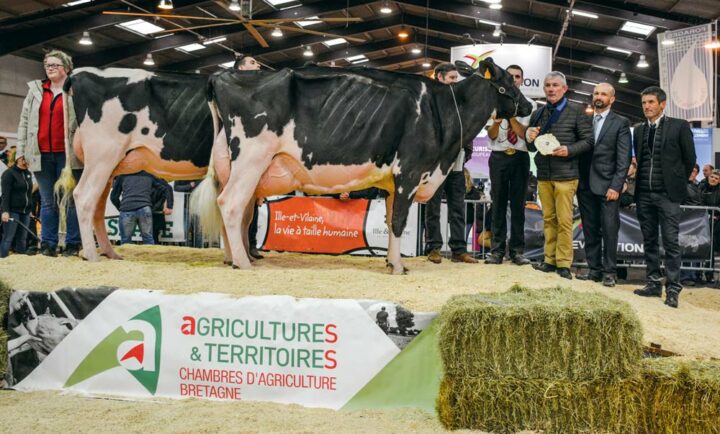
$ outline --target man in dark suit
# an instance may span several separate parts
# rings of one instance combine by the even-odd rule
[[[619,199],[631,159],[631,137],[629,120],[611,111],[611,107],[615,100],[615,90],[609,83],[600,83],[595,88],[593,94],[593,131],[595,142],[593,152],[580,155],[580,180],[577,194],[580,208],[585,245],[584,249],[589,269],[589,274],[576,276],[581,280],[602,281],[604,286],[614,287],[616,280],[617,244],[620,224],[619,209]]]
[[[680,205],[687,195],[687,181],[696,163],[696,157],[692,132],[687,121],[665,116],[666,94],[661,88],[652,86],[641,92],[643,110],[647,121],[638,125],[634,132],[633,145],[638,164],[636,192],[637,213],[643,235],[646,266],[647,284],[643,288],[633,291],[638,295],[648,297],[660,297],[662,293],[659,250],[658,225],[660,225],[665,253],[665,271],[666,305],[676,308],[682,287],[679,277],[680,271],[679,222],[681,214]]]

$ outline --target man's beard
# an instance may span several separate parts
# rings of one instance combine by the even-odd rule
[[[596,100],[592,103],[595,108],[602,109],[608,106],[601,100]]]

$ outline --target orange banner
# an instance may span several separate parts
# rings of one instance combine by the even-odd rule
[[[364,233],[364,226],[368,208],[368,200],[363,199],[343,201],[331,198],[294,197],[268,203],[268,231],[262,249],[265,250],[337,254],[349,253],[354,250],[368,248]]]

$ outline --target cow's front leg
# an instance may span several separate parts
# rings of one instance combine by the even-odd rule
[[[408,270],[403,264],[401,258],[401,240],[402,234],[406,226],[410,208],[414,198],[414,187],[418,185],[419,180],[415,181],[395,178],[395,192],[388,198],[392,199],[385,203],[388,209],[387,215],[389,232],[388,253],[388,262],[392,269],[392,274],[406,274]]]

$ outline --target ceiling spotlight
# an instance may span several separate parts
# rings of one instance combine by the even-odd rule
[[[173,4],[172,0],[160,0],[158,6],[156,6],[160,9],[166,10],[170,10],[173,9]]]
[[[431,67],[431,63],[427,59],[422,63],[422,67],[425,68],[429,68]]]
[[[93,43],[91,39],[88,31],[83,31],[81,39],[77,42],[81,45],[92,45]]]
[[[675,41],[672,39],[666,38],[662,41],[661,45],[666,46],[670,46],[675,44]]]
[[[622,72],[618,81],[618,83],[622,84],[626,84],[630,82],[629,81],[627,77],[625,72]]]
[[[645,68],[649,67],[649,65],[644,54],[641,54],[638,62],[637,65],[638,68]]]
[[[231,0],[230,4],[228,8],[232,11],[239,12],[241,9],[241,7],[238,1],[239,0]]]
[[[149,66],[154,66],[155,64],[152,54],[148,53],[143,63],[144,65]]]
[[[502,32],[501,25],[499,24],[497,24],[492,34],[494,37],[498,37],[500,36]]]
[[[381,8],[380,7],[380,12],[383,14],[390,14],[392,13],[392,9],[390,6],[388,1],[386,0],[383,4]]]
[[[409,37],[409,34],[407,30],[403,29],[401,29],[397,36],[400,38],[404,39]]]
[[[585,109],[585,114],[590,115],[594,113],[594,111],[593,107],[589,104],[588,104]]]
[[[306,57],[310,57],[314,56],[314,54],[310,47],[311,46],[306,46],[304,51],[303,52],[303,56]]]
[[[412,54],[420,54],[422,53],[422,49],[420,47],[416,46],[410,50]]]
[[[271,35],[272,36],[276,38],[282,37],[283,35],[283,34],[282,30],[276,27],[272,32]]]
[[[720,47],[720,41],[717,37],[712,40],[708,42],[704,45],[705,48],[710,49],[719,49]]]
[[[500,3],[489,4],[489,8],[494,10],[498,10],[502,9],[502,4]]]

